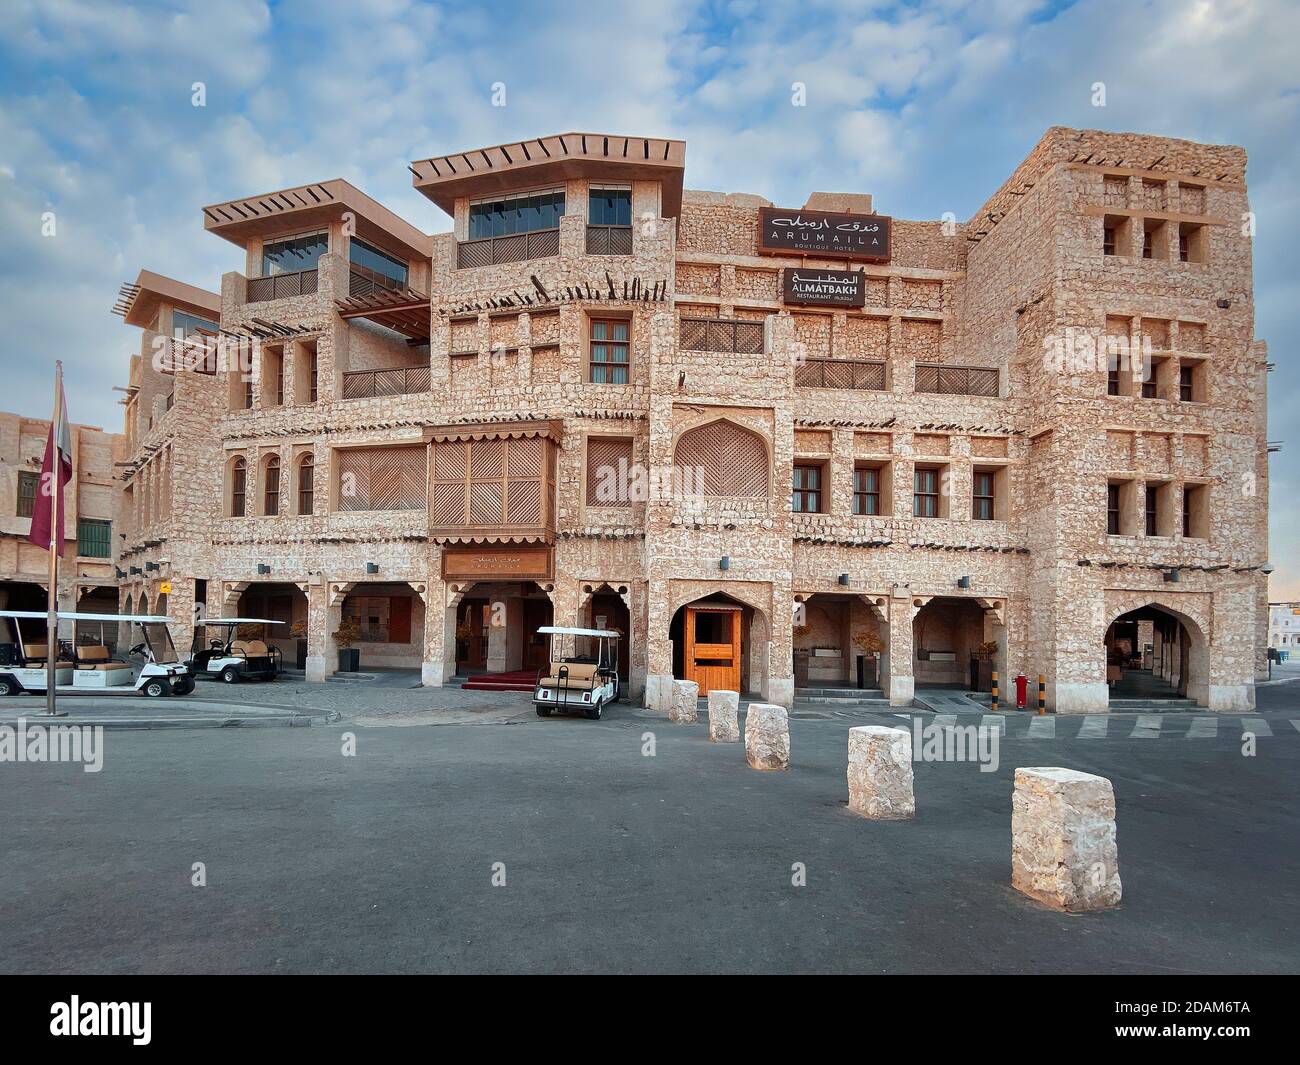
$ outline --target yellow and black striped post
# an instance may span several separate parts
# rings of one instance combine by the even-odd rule
[[[999,701],[999,680],[998,673],[995,669],[992,673],[991,708],[995,713],[998,709]]]
[[[1038,714],[1041,715],[1045,714],[1045,675],[1040,674],[1038,677]]]

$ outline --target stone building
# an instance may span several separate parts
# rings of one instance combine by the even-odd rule
[[[906,706],[920,685],[989,685],[992,673],[1045,675],[1048,703],[1061,712],[1098,712],[1140,672],[1216,710],[1250,708],[1267,641],[1265,345],[1254,338],[1250,231],[1243,150],[1147,136],[1053,128],[971,220],[908,221],[877,213],[869,194],[811,192],[802,206],[778,206],[751,194],[684,191],[685,143],[653,138],[569,133],[412,161],[413,185],[452,219],[452,231],[428,236],[340,179],[250,196],[203,208],[204,228],[244,249],[246,270],[222,277],[220,297],[145,273],[127,293],[127,320],[146,329],[140,360],[132,369],[123,605],[156,609],[162,580],[180,628],[195,609],[283,618],[276,637],[314,680],[333,672],[344,618],[360,629],[361,665],[418,667],[429,686],[466,674],[525,674],[545,658],[539,624],[581,624],[619,628],[630,691],[661,707],[676,675],[790,704],[798,687],[867,686]],[[179,336],[168,324],[178,309],[211,346],[183,363],[156,356]]]
[[[1275,650],[1285,650],[1289,652],[1300,652],[1300,602],[1290,601],[1269,603],[1268,648]]]
[[[65,487],[64,553],[60,561],[56,597],[59,610],[110,614],[117,611],[118,598],[114,559],[120,493],[114,464],[126,458],[126,439],[96,427],[74,424],[72,428],[73,478]],[[45,611],[48,605],[49,553],[28,540],[39,484],[39,477],[51,421],[0,412],[0,608]],[[38,623],[23,632],[30,639],[44,638],[44,624]],[[100,632],[94,622],[77,623],[96,643]],[[118,631],[113,626],[102,633],[106,642],[115,646]],[[69,631],[61,635],[70,639],[80,634]]]

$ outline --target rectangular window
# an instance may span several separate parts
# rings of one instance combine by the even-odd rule
[[[975,471],[973,480],[972,518],[976,520],[995,520],[995,473],[988,471]]]
[[[1208,538],[1208,487],[1203,484],[1185,484],[1183,494],[1182,533],[1184,537],[1201,539]]]
[[[604,384],[627,384],[629,380],[629,321],[624,319],[609,320],[591,320],[590,360],[591,383]]]
[[[19,471],[18,476],[18,490],[16,506],[16,516],[21,517],[33,517],[39,474],[26,471]]]
[[[391,281],[395,288],[406,288],[408,279],[408,263],[389,255],[354,236],[350,238],[349,258],[352,263],[358,265]]]
[[[178,339],[185,339],[197,333],[204,332],[216,335],[219,331],[219,327],[215,322],[194,316],[177,309],[173,309],[172,316],[173,338]]]
[[[940,513],[939,479],[940,471],[934,468],[917,468],[914,473],[914,499],[913,514],[917,517],[938,517]]]
[[[821,513],[821,467],[813,465],[796,465],[793,470],[792,510],[796,513]]]
[[[474,240],[558,228],[560,218],[565,212],[565,194],[563,189],[551,189],[470,202],[469,239]]]
[[[309,454],[302,457],[299,461],[298,469],[299,479],[299,499],[298,514],[303,515],[312,515],[314,511],[314,457]]]
[[[426,450],[423,445],[381,447],[362,449],[341,449],[336,452],[335,466],[337,471],[338,507],[341,511],[419,510],[427,507]]]
[[[1121,486],[1117,484],[1107,484],[1107,534],[1112,535],[1121,535]]]
[[[308,270],[316,268],[319,258],[328,251],[327,233],[321,232],[268,242],[263,245],[262,276]]]
[[[78,556],[110,559],[112,553],[111,540],[112,521],[93,519],[79,519],[78,524]]]
[[[588,506],[624,506],[632,501],[630,489],[633,472],[633,440],[625,438],[619,439],[594,436],[588,438],[586,452],[587,477],[586,502]]]
[[[1146,486],[1144,511],[1145,519],[1145,536],[1159,536],[1159,519],[1160,485],[1149,482]]]
[[[606,225],[631,226],[632,194],[630,187],[624,186],[602,186],[592,185],[589,190],[589,212],[588,223],[594,225]]]
[[[1179,370],[1179,397],[1181,402],[1192,402],[1194,398],[1194,368],[1189,365],[1180,365]]]
[[[853,514],[863,516],[877,516],[881,514],[881,469],[877,467],[861,467],[854,469]]]
[[[1104,226],[1103,235],[1103,249],[1104,255],[1111,256],[1116,255],[1116,235],[1117,231],[1115,226],[1109,223]]]
[[[309,402],[315,404],[318,400],[318,353],[314,345],[309,354]]]

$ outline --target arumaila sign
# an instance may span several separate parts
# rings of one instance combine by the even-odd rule
[[[880,262],[889,262],[891,255],[891,218],[884,216],[770,208],[760,208],[759,254],[790,254]]]
[[[849,271],[808,268],[788,268],[783,271],[783,301],[788,304],[830,306],[834,307],[861,308],[865,306],[865,276],[862,270]]]

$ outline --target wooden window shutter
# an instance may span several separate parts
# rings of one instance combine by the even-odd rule
[[[586,505],[591,506],[625,505],[629,502],[628,491],[633,459],[633,441],[629,439],[619,439],[602,437],[589,437],[587,441],[586,470]]]
[[[697,471],[701,482],[699,488],[705,495],[730,497],[765,498],[769,495],[769,466],[767,449],[763,441],[757,434],[726,420],[718,420],[690,430],[681,437],[675,450],[674,465],[680,471]]]

